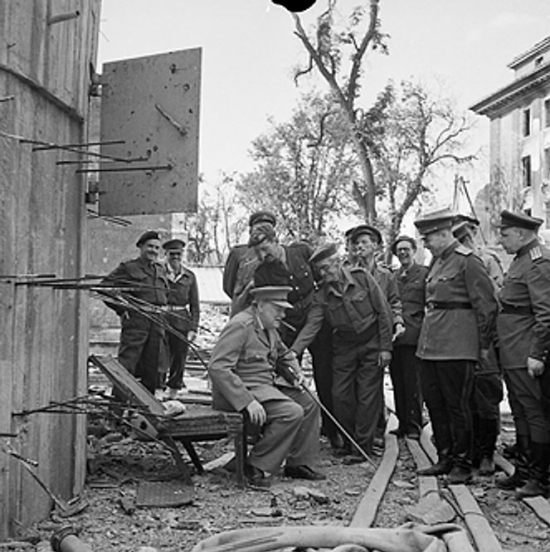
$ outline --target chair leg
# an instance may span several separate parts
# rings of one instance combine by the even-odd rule
[[[186,484],[191,485],[193,484],[189,470],[183,459],[179,450],[176,443],[172,437],[168,436],[163,436],[162,439],[165,443],[169,449],[175,462],[176,466],[181,474],[183,479]]]
[[[199,474],[204,473],[204,469],[201,461],[199,457],[194,448],[192,441],[182,439],[183,445],[190,457]]]

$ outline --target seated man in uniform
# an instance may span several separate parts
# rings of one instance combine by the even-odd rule
[[[213,406],[218,409],[244,412],[250,423],[260,429],[260,437],[250,452],[245,468],[245,473],[249,484],[254,487],[270,487],[269,474],[277,473],[285,461],[284,475],[288,477],[315,480],[326,478],[311,467],[319,455],[319,408],[309,395],[300,389],[303,377],[295,356],[283,343],[277,331],[287,309],[293,307],[286,301],[290,287],[265,286],[252,290],[253,301],[251,306],[234,316],[223,329],[212,354],[208,369],[213,384]],[[294,386],[275,373],[279,362],[288,366],[297,375]]]

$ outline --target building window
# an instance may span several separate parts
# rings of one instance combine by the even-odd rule
[[[523,136],[529,136],[531,133],[531,124],[530,109],[525,109],[523,112]]]
[[[531,187],[531,162],[530,155],[522,158],[521,162],[522,164],[522,182],[523,188]]]
[[[550,127],[550,99],[546,99],[544,102],[544,121],[545,127]]]

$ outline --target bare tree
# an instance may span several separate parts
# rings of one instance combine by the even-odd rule
[[[376,220],[376,189],[367,129],[367,124],[374,114],[355,108],[360,91],[360,80],[363,70],[363,61],[369,48],[386,52],[385,37],[380,31],[379,10],[379,0],[370,0],[368,14],[365,6],[358,6],[351,12],[347,27],[338,32],[334,23],[335,9],[338,0],[328,0],[327,9],[317,20],[315,37],[308,36],[298,15],[293,14],[295,25],[295,33],[306,49],[310,58],[309,66],[305,69],[297,72],[295,79],[312,71],[315,66],[330,88],[335,99],[338,103],[345,118],[354,148],[358,159],[363,181],[356,181],[353,185],[353,196],[362,209],[366,220],[371,223]]]

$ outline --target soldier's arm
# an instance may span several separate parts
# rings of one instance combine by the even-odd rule
[[[200,316],[200,303],[198,287],[197,280],[195,275],[193,272],[191,287],[190,285],[189,300],[189,305],[191,316],[191,320],[190,329],[196,332],[198,328],[199,324]]]
[[[375,280],[366,269],[364,272],[369,288],[370,296],[373,307],[378,315],[378,324],[380,343],[380,349],[383,351],[392,351],[393,322],[391,316],[390,309],[388,309],[388,303],[384,294]]]
[[[532,267],[527,274],[527,283],[532,307],[534,314],[535,322],[529,356],[538,360],[544,360],[550,348],[550,260],[541,259],[532,263]]]
[[[222,284],[223,290],[229,298],[232,298],[236,282],[236,277],[238,269],[240,255],[237,249],[233,248],[229,252],[223,271],[223,275]]]
[[[232,319],[223,329],[213,350],[208,366],[208,373],[214,385],[237,412],[247,407],[254,399],[253,395],[248,390],[241,379],[234,371],[237,365],[240,355],[246,344],[246,327],[239,321]]]
[[[389,273],[388,276],[387,299],[391,309],[394,327],[399,324],[404,325],[403,308],[396,279],[394,273]]]
[[[314,294],[313,302],[308,313],[306,323],[291,346],[291,349],[299,355],[310,345],[321,328],[324,320],[324,306],[322,301],[323,291],[318,289]]]
[[[480,349],[489,349],[493,339],[498,308],[494,285],[483,263],[477,255],[472,254],[465,257],[465,278],[468,295],[477,319]]]
[[[125,263],[120,263],[118,267],[116,268],[104,278],[101,280],[101,285],[116,287],[128,287],[130,280],[130,276],[128,273]],[[121,317],[126,311],[126,309],[115,301],[110,301],[107,299],[103,299],[105,305],[115,311]],[[115,297],[120,294],[120,290],[107,290],[109,289],[103,291],[107,295],[112,295],[114,299]]]

